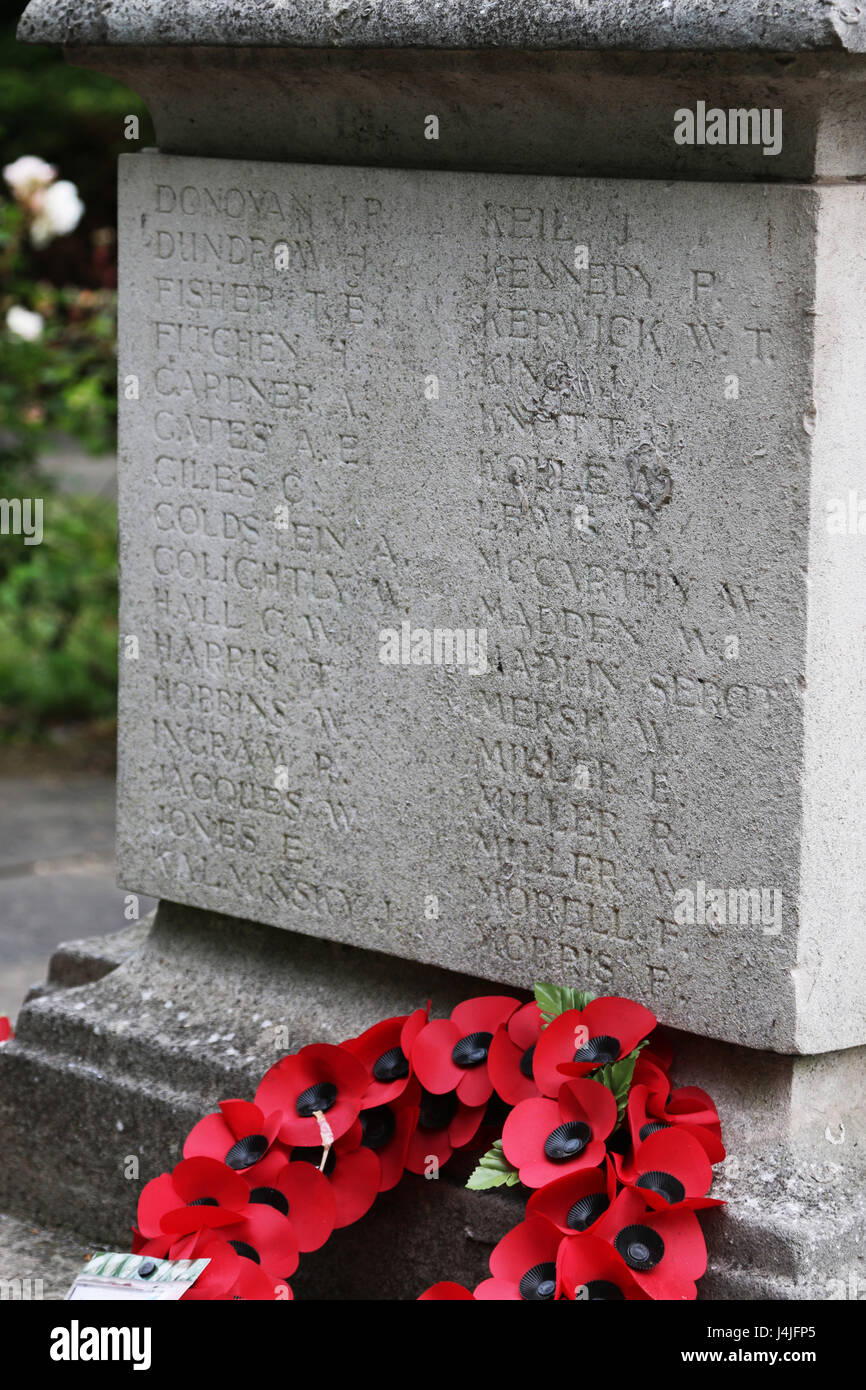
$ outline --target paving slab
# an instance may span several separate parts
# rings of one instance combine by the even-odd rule
[[[116,884],[114,856],[114,783],[112,777],[65,777],[46,775],[34,778],[16,777],[0,780],[0,1013],[14,1018],[29,989],[44,979],[50,957],[62,942],[120,930],[130,922],[124,913],[136,910],[141,918],[154,906],[149,898],[131,902]]]

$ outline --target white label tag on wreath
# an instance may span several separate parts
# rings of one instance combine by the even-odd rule
[[[209,1257],[190,1260],[155,1259],[148,1256],[116,1252],[106,1252],[95,1255],[76,1278],[67,1295],[67,1301],[178,1301],[195,1282],[210,1262]]]

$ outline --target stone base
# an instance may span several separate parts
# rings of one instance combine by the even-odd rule
[[[78,1235],[89,1243],[127,1247],[140,1185],[178,1161],[187,1129],[223,1097],[251,1096],[262,1073],[282,1055],[315,1040],[339,1043],[383,1017],[410,1011],[432,997],[436,1013],[446,1013],[466,994],[496,991],[486,982],[163,902],[153,918],[112,936],[63,946],[52,959],[48,982],[33,992],[19,1015],[16,1039],[0,1051],[0,1209]],[[861,1049],[808,1059],[767,1054],[676,1034],[677,1083],[703,1085],[718,1101],[730,1155],[713,1190],[731,1205],[703,1217],[711,1258],[701,1297],[723,1299],[836,1298],[866,1295],[862,1246],[864,1137]],[[489,1249],[521,1215],[521,1197],[513,1191],[471,1195],[462,1185],[476,1158],[474,1148],[455,1159],[436,1184],[408,1175],[398,1189],[380,1198],[373,1213],[304,1261],[293,1283],[298,1297],[409,1299],[438,1278],[454,1279],[471,1286],[485,1276]]]

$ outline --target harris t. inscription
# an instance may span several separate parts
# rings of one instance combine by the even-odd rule
[[[121,160],[121,700],[119,862],[123,887],[519,984],[543,977],[645,998],[667,1022],[748,1042],[773,1032],[742,986],[751,971],[777,980],[780,1027],[792,1008],[785,986],[796,940],[808,457],[802,418],[811,351],[811,270],[797,231],[812,190],[282,165],[143,154]]]

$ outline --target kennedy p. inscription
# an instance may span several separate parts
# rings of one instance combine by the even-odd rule
[[[743,981],[754,971],[786,981],[796,935],[808,461],[802,418],[811,351],[811,270],[797,230],[814,192],[806,188],[647,183],[247,163],[143,154],[122,160],[121,697],[119,876],[127,888],[524,985],[541,976],[648,999],[668,1022],[746,1041],[773,1038],[773,1020],[757,1016]],[[794,1004],[783,982],[773,1003],[783,1028]]]

